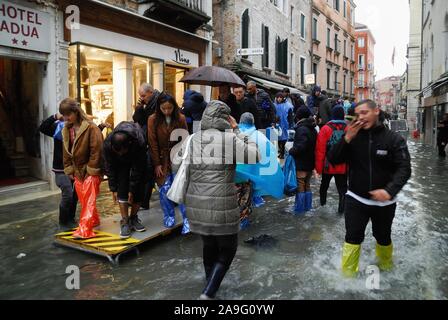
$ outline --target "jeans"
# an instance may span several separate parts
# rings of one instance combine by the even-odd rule
[[[62,193],[61,195],[61,199],[59,207],[59,224],[66,224],[74,220],[78,201],[77,194],[74,189],[73,181],[69,177],[63,173],[55,172],[55,181],[56,185],[60,188]]]

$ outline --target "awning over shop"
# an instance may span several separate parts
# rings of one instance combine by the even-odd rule
[[[294,93],[299,94],[303,96],[307,96],[308,94],[293,87],[287,86],[286,85],[270,81],[260,78],[249,75],[247,77],[265,87],[281,91],[285,88],[289,88],[290,92],[290,93]]]
[[[442,77],[437,80],[426,87],[420,92],[419,93],[416,97],[428,95],[432,95],[432,91],[436,90],[436,89],[445,84],[448,83],[448,75],[442,75]]]
[[[448,103],[448,93],[445,91],[440,92],[438,89],[443,86],[448,84],[448,75],[444,73],[444,75],[433,83],[424,88],[420,94],[416,97],[423,97],[422,106],[425,107],[430,107],[441,104]]]

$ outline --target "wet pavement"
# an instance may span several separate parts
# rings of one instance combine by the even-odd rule
[[[393,271],[380,274],[379,289],[371,290],[366,285],[366,267],[375,264],[375,242],[369,224],[363,245],[360,263],[360,276],[356,279],[344,279],[340,273],[341,250],[345,232],[343,217],[337,214],[337,191],[332,181],[327,207],[318,207],[317,196],[314,202],[316,209],[304,215],[292,215],[293,197],[278,201],[269,198],[264,207],[255,209],[250,228],[239,233],[239,247],[234,261],[218,293],[218,297],[224,299],[448,299],[448,160],[440,160],[432,148],[409,140],[413,172],[411,179],[400,194],[392,235],[395,251],[395,267]],[[53,235],[58,231],[57,220],[58,197],[53,197],[44,202],[28,203],[0,208],[0,299],[197,299],[204,285],[202,261],[202,242],[197,235],[172,235],[140,246],[140,257],[132,253],[123,257],[119,266],[113,266],[104,258],[53,245]],[[73,264],[80,268],[80,290],[66,289],[66,267]],[[277,239],[274,244],[265,248],[243,243],[247,238],[267,234]],[[104,214],[118,213],[118,208],[112,205],[109,194],[105,192],[99,198],[99,211]],[[317,190],[317,182],[312,180],[313,188]],[[22,252],[25,256],[17,258]]]

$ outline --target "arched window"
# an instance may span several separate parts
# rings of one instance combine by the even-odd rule
[[[242,37],[241,48],[249,48],[249,28],[250,24],[249,11],[250,10],[246,9],[243,14],[242,17]]]

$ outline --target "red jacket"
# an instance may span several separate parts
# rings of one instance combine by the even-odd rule
[[[315,157],[315,169],[318,174],[347,174],[347,164],[339,164],[335,166],[331,165],[326,158],[327,144],[328,141],[332,135],[333,129],[328,125],[331,124],[339,129],[343,126],[342,122],[338,121],[337,122],[331,121],[324,125],[321,129],[318,135],[316,146]]]

